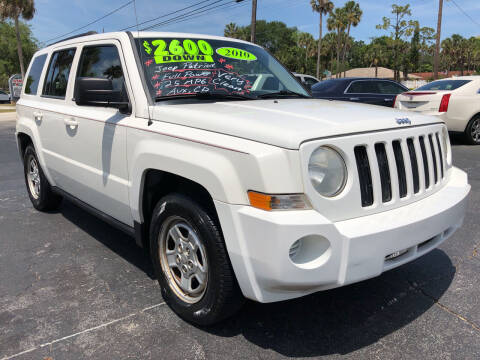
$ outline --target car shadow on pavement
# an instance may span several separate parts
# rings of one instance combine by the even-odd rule
[[[250,342],[262,348],[272,350],[287,357],[307,357],[337,354],[348,354],[375,343],[384,337],[401,329],[428,311],[450,286],[456,271],[449,257],[442,250],[436,249],[415,261],[385,273],[376,278],[336,289],[320,292],[297,299],[276,303],[264,304],[248,301],[239,313],[221,323],[211,327],[197,327],[200,331],[209,333],[218,337],[234,337],[240,335]],[[138,247],[132,238],[65,200],[59,211],[66,219],[111,250],[147,274],[152,279],[156,278],[147,253]]]
[[[406,326],[431,308],[439,297],[447,290],[453,279],[455,268],[446,254],[440,250],[436,250],[412,263],[386,273],[379,277],[345,287],[317,293],[306,297],[278,303],[266,304],[248,302],[239,314],[214,327],[202,329],[218,336],[229,337],[240,335],[252,343],[264,349],[270,349],[282,355],[290,357],[307,357],[338,354],[344,355],[361,349]]]
[[[142,249],[136,245],[135,240],[130,236],[108,224],[68,201],[64,200],[59,211],[66,219],[76,226],[101,243],[109,249],[142,271],[152,279],[155,279],[154,271],[150,260],[147,253]]]

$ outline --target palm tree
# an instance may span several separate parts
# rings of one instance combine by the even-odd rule
[[[336,78],[340,77],[340,61],[341,43],[345,30],[347,26],[347,22],[344,8],[336,8],[334,12],[333,11],[327,21],[327,26],[329,31],[336,31],[337,39],[336,64]]]
[[[347,50],[348,45],[350,40],[350,31],[352,24],[355,28],[359,23],[363,13],[361,9],[359,4],[354,1],[348,1],[344,6],[346,20],[347,22],[347,33],[346,40],[343,46],[342,59],[342,66],[344,73],[345,77],[345,58]]]
[[[297,46],[301,48],[305,51],[304,68],[303,72],[306,73],[308,68],[308,57],[314,56],[315,52],[315,41],[313,37],[310,33],[306,33],[302,32],[302,33],[298,34],[297,41]]]
[[[385,64],[388,60],[388,55],[384,47],[383,47],[378,43],[376,43],[372,41],[373,42],[369,45],[365,54],[365,60],[369,63],[369,67],[374,66],[375,66],[375,78],[379,77],[378,76],[378,66],[382,64]]]
[[[234,23],[230,23],[226,25],[224,31],[224,35],[225,37],[236,38],[239,34],[239,27]]]
[[[310,3],[314,12],[318,12],[320,16],[319,29],[318,51],[317,56],[317,60],[316,75],[319,80],[320,78],[320,68],[321,50],[321,46],[323,26],[323,16],[331,13],[334,7],[333,2],[328,0],[311,0]]]
[[[34,17],[35,11],[34,0],[0,0],[0,19],[3,21],[9,18],[14,20],[15,25],[17,45],[17,49],[22,78],[23,79],[25,75],[22,47],[20,35],[19,22],[19,18],[21,17],[25,20],[30,20]]]

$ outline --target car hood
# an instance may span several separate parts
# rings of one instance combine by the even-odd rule
[[[408,118],[411,122],[411,126],[423,125],[438,122],[437,118],[401,111],[394,109],[377,106],[345,102],[314,99],[271,99],[267,100],[237,101],[207,101],[192,103],[159,103],[154,106],[151,113],[153,119],[187,126],[243,138],[290,149],[298,149],[303,142],[310,140],[341,135],[406,127],[405,123],[398,125],[396,118]]]

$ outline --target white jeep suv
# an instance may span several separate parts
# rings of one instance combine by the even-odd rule
[[[451,149],[445,124],[436,118],[366,105],[312,99],[294,77],[263,48],[247,42],[219,37],[176,33],[118,32],[77,37],[48,46],[34,54],[17,108],[16,138],[23,162],[28,193],[34,207],[42,211],[56,208],[65,197],[128,233],[150,253],[164,299],[182,318],[201,325],[214,323],[237,311],[246,297],[263,303],[285,300],[371,278],[432,251],[461,225],[470,188],[464,172],[452,166]]]

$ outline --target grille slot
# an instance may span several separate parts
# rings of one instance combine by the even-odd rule
[[[374,200],[373,193],[373,188],[371,171],[367,151],[365,146],[356,146],[354,149],[358,173],[360,185],[362,207],[364,207],[372,205]]]
[[[437,132],[435,135],[436,137],[438,150],[439,152],[440,162],[441,174],[442,180],[444,177],[444,167],[443,154],[442,149],[440,144],[439,135]]]
[[[408,138],[407,141],[407,145],[409,153],[410,160],[412,168],[413,185],[415,194],[419,192],[420,188],[419,179],[419,171],[415,146],[412,138]]]
[[[387,202],[391,201],[392,197],[392,190],[391,185],[390,170],[388,162],[387,153],[386,154],[385,144],[381,143],[377,143],[375,146],[375,150],[378,164],[381,183],[382,195],[382,202]]]
[[[437,183],[438,181],[438,172],[436,158],[435,150],[432,138],[432,134],[428,135],[430,145],[432,156],[433,165],[434,173],[434,183]]]
[[[425,189],[429,188],[430,184],[430,180],[429,169],[427,154],[425,145],[424,136],[420,136],[419,139],[421,150],[424,168],[425,184]]]
[[[407,195],[407,184],[405,168],[404,160],[402,151],[400,141],[396,140],[392,142],[393,149],[397,170],[398,179],[399,185],[399,192],[401,199]]]

